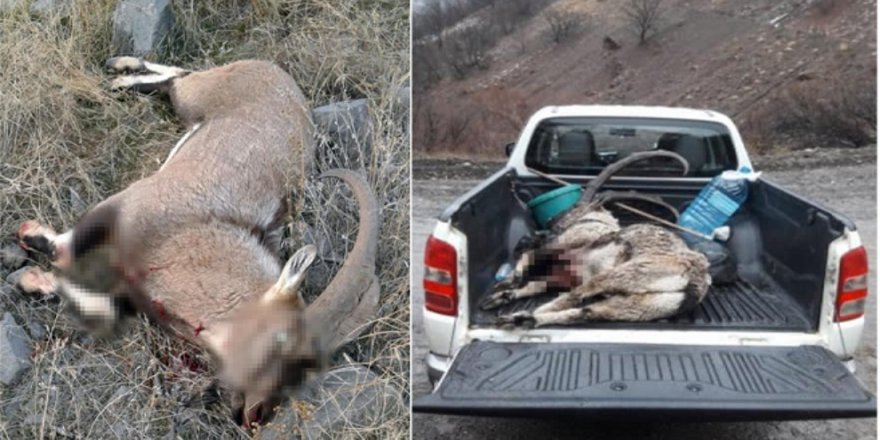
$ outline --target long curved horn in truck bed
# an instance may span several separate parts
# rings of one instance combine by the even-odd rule
[[[592,202],[600,188],[614,175],[631,164],[645,160],[658,157],[667,157],[679,161],[682,165],[684,169],[682,175],[686,175],[689,169],[689,165],[686,159],[675,153],[663,150],[657,150],[655,151],[649,151],[634,153],[627,156],[621,160],[609,165],[603,169],[601,173],[588,183],[582,196],[582,200],[588,203]]]
[[[379,292],[379,281],[375,274],[375,265],[379,233],[379,219],[378,204],[366,180],[356,172],[349,170],[335,169],[322,173],[321,178],[334,177],[342,180],[350,186],[359,206],[359,230],[355,245],[341,268],[324,291],[306,310],[306,322],[315,329],[315,334],[320,335],[322,348],[329,354],[359,335],[374,316],[378,308]]]

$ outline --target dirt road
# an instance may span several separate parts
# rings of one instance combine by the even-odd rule
[[[738,423],[661,423],[601,424],[581,422],[574,420],[559,421],[442,416],[414,414],[412,430],[414,439],[453,438],[457,440],[493,438],[516,439],[552,438],[604,439],[658,439],[673,438],[677,440],[700,439],[853,439],[864,440],[876,438],[876,419],[786,422]],[[794,192],[808,197],[849,217],[857,224],[862,239],[868,250],[873,268],[878,267],[876,243],[876,168],[871,160],[863,164],[802,170],[767,171],[767,176]],[[413,182],[413,268],[412,272],[413,314],[413,393],[416,398],[431,391],[423,361],[427,350],[421,312],[423,303],[421,287],[423,252],[424,244],[434,225],[436,215],[452,201],[479,181],[475,180],[418,180]],[[856,355],[859,376],[871,390],[876,388],[876,310],[876,269],[871,272],[868,321],[862,346]]]

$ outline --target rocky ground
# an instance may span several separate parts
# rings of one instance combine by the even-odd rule
[[[728,423],[634,423],[629,424],[591,423],[568,420],[503,419],[415,414],[413,418],[413,438],[439,438],[475,439],[486,438],[526,439],[538,438],[621,439],[763,439],[875,439],[877,426],[874,419],[784,422]],[[876,267],[876,150],[869,149],[825,151],[808,154],[784,154],[754,159],[759,169],[764,169],[768,178],[797,193],[844,214],[856,223],[873,263]],[[484,169],[481,179],[497,169],[488,164],[469,166],[442,166],[455,160],[414,163],[415,180],[413,187],[413,261],[422,262],[424,243],[434,225],[436,216],[452,201],[478,182],[476,169]],[[427,350],[421,314],[423,300],[421,288],[422,264],[415,263],[412,271],[413,313],[413,393],[416,398],[431,391],[423,360]],[[876,389],[876,269],[868,280],[871,290],[863,342],[856,356],[859,377],[869,389]]]
[[[86,210],[142,176],[155,172],[182,134],[182,127],[162,96],[111,92],[103,62],[111,55],[138,54],[153,62],[200,70],[243,59],[266,59],[276,63],[297,81],[314,112],[318,141],[315,172],[338,167],[358,170],[367,178],[383,211],[376,273],[381,285],[380,310],[361,336],[342,349],[323,372],[315,374],[285,402],[272,424],[256,434],[263,438],[406,438],[409,425],[409,312],[408,267],[409,248],[408,1],[317,0],[306,2],[258,2],[139,0],[98,0],[85,2],[62,0],[0,0],[0,133],[0,309],[0,438],[250,438],[252,433],[233,422],[225,393],[212,390],[213,366],[205,353],[168,336],[145,322],[132,319],[113,339],[98,339],[82,331],[57,296],[25,296],[14,287],[22,266],[49,266],[43,257],[22,254],[15,243],[15,232],[23,221],[35,218],[60,230],[74,226]],[[343,185],[310,179],[293,196],[280,261],[305,242],[318,245],[321,254],[307,274],[303,291],[307,301],[313,301],[337,271],[353,243],[358,221],[353,199]]]

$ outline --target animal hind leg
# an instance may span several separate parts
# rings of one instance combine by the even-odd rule
[[[144,94],[158,90],[164,93],[168,90],[170,83],[173,79],[187,75],[189,71],[181,68],[152,63],[139,58],[123,56],[107,59],[106,66],[111,72],[116,73],[135,72],[135,74],[118,76],[111,83],[110,89],[116,91],[131,89]]]
[[[615,295],[591,304],[583,308],[583,315],[586,320],[619,321],[644,322],[672,316],[679,312],[686,297],[685,292],[659,292],[640,295]]]
[[[163,65],[146,61],[141,58],[128,56],[111,57],[106,62],[107,69],[113,73],[126,73],[130,72],[137,73],[142,73],[146,72],[155,74],[181,76],[191,72],[188,70],[173,66]]]

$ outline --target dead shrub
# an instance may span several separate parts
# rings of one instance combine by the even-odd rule
[[[876,91],[873,81],[869,79],[857,80],[853,78],[837,78],[827,81],[813,80],[792,85],[760,112],[749,119],[747,130],[751,136],[762,140],[768,150],[772,144],[781,144],[793,149],[811,147],[860,147],[876,142]]]
[[[660,20],[663,13],[663,0],[627,0],[623,7],[623,13],[627,20],[632,30],[639,39],[639,44],[644,45],[657,32]]]
[[[557,9],[554,9],[544,12],[544,19],[546,23],[546,27],[545,31],[552,42],[556,44],[560,43],[581,30],[585,19],[583,15],[566,11],[562,11]]]

